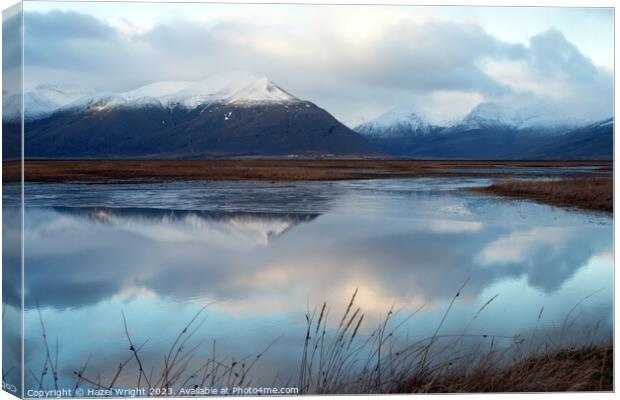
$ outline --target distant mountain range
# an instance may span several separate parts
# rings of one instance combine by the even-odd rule
[[[311,102],[298,99],[268,79],[243,72],[219,74],[200,81],[168,81],[154,83],[123,93],[102,93],[69,86],[40,85],[36,90],[24,94],[25,116],[25,155],[29,158],[204,158],[227,157],[328,157],[393,157],[435,159],[613,159],[613,118],[593,122],[540,103],[521,107],[499,102],[482,102],[461,120],[450,124],[433,124],[411,107],[397,107],[375,119],[351,129]],[[3,125],[6,133],[19,123],[21,96],[3,96]],[[3,137],[3,155],[5,159],[19,157],[19,137]]]
[[[353,128],[379,149],[390,155],[405,158],[444,159],[613,159],[613,118],[594,121],[568,114],[542,104],[532,104],[526,107],[513,107],[499,102],[483,102],[477,106],[460,121],[447,126],[433,125],[413,109],[397,108],[386,113],[374,120]]]

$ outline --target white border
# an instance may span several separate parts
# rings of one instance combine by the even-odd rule
[[[182,3],[220,3],[269,4],[277,3],[300,4],[358,4],[409,5],[462,6],[484,6],[503,7],[512,6],[527,7],[605,7],[614,8],[614,24],[616,2],[612,0],[494,0],[477,0],[473,1],[461,0],[425,0],[421,1],[411,0],[377,0],[373,1],[363,0],[314,0],[310,1],[296,0],[280,1],[242,0],[197,1],[187,0],[131,0],[131,2]],[[405,398],[443,398],[456,395],[458,399],[469,400],[477,399],[482,396],[486,399],[539,399],[543,398],[560,399],[570,399],[591,398],[596,399],[613,398],[615,394],[601,393],[588,393],[584,394],[572,393],[556,393],[552,394],[483,394],[433,395],[392,395],[388,397]],[[618,31],[614,30],[614,116],[618,114],[618,104],[615,100],[616,96],[615,75],[615,67],[618,63]],[[616,179],[614,162],[614,209],[618,208],[618,196],[620,191]],[[615,264],[615,251],[619,241],[614,220],[614,266]],[[619,145],[614,131],[614,160],[617,160]],[[614,332],[615,334],[615,320],[618,303],[614,284]],[[18,2],[0,0],[0,4],[3,10]],[[16,398],[5,392],[0,390],[0,400]],[[123,0],[93,0],[90,2],[127,2]],[[361,396],[338,396],[338,398],[356,400]],[[617,349],[614,353],[614,365],[618,365],[618,352]],[[386,398],[386,396],[367,395],[363,398]],[[46,0],[26,0],[23,2],[55,2]],[[319,399],[325,396],[303,396],[309,399]],[[614,273],[614,283],[618,283],[618,275]],[[64,0],[64,2],[84,2],[77,0]],[[268,399],[278,399],[278,397],[260,397]],[[614,347],[616,349],[616,338],[614,334]],[[614,388],[618,381],[614,377]],[[1,70],[0,72],[0,90],[1,88]],[[22,203],[23,201],[23,185],[22,187]],[[0,361],[2,352],[0,347]],[[0,177],[2,171],[0,164]],[[0,208],[0,220],[2,212]]]

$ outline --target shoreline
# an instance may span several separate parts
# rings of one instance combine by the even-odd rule
[[[391,160],[345,160],[341,159],[323,160],[247,159],[227,159],[225,160],[25,160],[25,182],[131,183],[202,180],[207,181],[237,180],[276,181],[320,181],[438,177],[489,178],[530,176],[528,177],[547,176],[544,172],[519,171],[518,168],[542,169],[592,167],[591,170],[574,171],[570,176],[594,176],[613,171],[613,161],[459,161]],[[21,178],[20,160],[3,162],[3,181],[8,182],[18,182]],[[515,172],[506,172],[505,168],[515,168]]]

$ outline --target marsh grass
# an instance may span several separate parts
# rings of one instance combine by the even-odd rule
[[[511,179],[498,182],[486,187],[473,189],[474,191],[508,197],[529,199],[544,203],[561,206],[574,207],[590,210],[609,212],[613,212],[613,178],[590,177],[588,178],[567,178],[551,180],[519,180]]]
[[[25,181],[64,182],[139,182],[182,180],[213,180],[308,181],[433,177],[479,177],[504,176],[507,174],[493,172],[495,168],[510,167],[560,167],[593,166],[607,172],[613,163],[606,161],[478,161],[363,159],[208,159],[204,160],[25,160]],[[21,180],[22,167],[20,162],[8,161],[3,163],[3,177],[5,182],[16,182]],[[479,168],[488,169],[488,172],[479,172]]]
[[[499,295],[493,296],[480,307],[459,335],[443,332],[446,320],[465,286],[465,282],[456,292],[430,336],[412,341],[399,336],[399,330],[424,307],[408,312],[402,307],[390,306],[376,327],[368,329],[363,325],[368,319],[356,302],[357,289],[352,295],[341,317],[330,317],[330,306],[325,302],[305,314],[306,326],[296,385],[300,394],[436,393],[471,392],[609,391],[613,389],[613,348],[611,342],[596,341],[598,326],[591,326],[582,332],[582,337],[574,339],[574,327],[579,317],[576,309],[595,293],[585,297],[573,306],[558,329],[557,338],[547,335],[537,343],[520,335],[506,336],[469,332],[474,321]],[[252,372],[263,357],[279,340],[275,340],[258,354],[239,359],[219,356],[215,339],[210,345],[210,355],[201,360],[197,350],[203,343],[193,340],[204,323],[205,306],[183,327],[165,354],[160,365],[146,365],[142,352],[149,340],[137,344],[130,333],[130,321],[122,314],[125,335],[128,345],[128,356],[119,363],[112,378],[106,384],[99,375],[93,376],[87,371],[91,361],[90,355],[81,367],[73,372],[75,378],[74,389],[82,387],[112,390],[120,385],[149,389],[148,393],[171,395],[170,389],[216,387],[250,387],[258,383],[251,380]],[[40,375],[30,372],[39,389],[59,388],[58,342],[51,348],[42,315],[39,311],[45,358]],[[270,386],[295,384],[292,375],[287,382],[278,382],[277,374]],[[537,313],[539,322],[544,312],[543,306]],[[586,343],[577,347],[572,343]]]

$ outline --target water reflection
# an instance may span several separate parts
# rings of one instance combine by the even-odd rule
[[[94,208],[56,207],[52,209],[62,215],[73,216],[108,225],[118,230],[132,232],[138,236],[142,236],[165,242],[195,242],[216,243],[225,246],[229,245],[239,246],[266,245],[300,223],[309,222],[316,218],[319,214],[303,213],[265,213],[209,211],[121,208]]]
[[[234,276],[254,266],[253,262],[245,263],[241,260],[249,254],[255,253],[298,225],[315,219],[317,214],[271,214],[183,211],[152,209],[58,208],[34,208],[27,211],[27,291],[38,296],[27,296],[26,307],[32,307],[37,301],[41,306],[78,307],[95,303],[114,295],[130,296],[134,294],[154,292],[159,295],[180,298],[208,295],[223,296],[230,288],[220,287],[230,283]]]
[[[243,204],[210,202],[205,210],[97,206],[93,207],[60,206],[63,194],[48,188],[52,202],[26,208],[26,304],[31,310],[36,302],[45,310],[52,328],[73,336],[75,342],[65,359],[80,363],[93,348],[105,348],[115,354],[124,348],[119,313],[122,308],[134,319],[134,325],[142,337],[173,338],[198,306],[217,299],[210,312],[209,335],[228,338],[235,343],[229,348],[250,354],[280,335],[285,338],[274,356],[274,368],[292,368],[297,357],[306,306],[328,301],[335,316],[355,288],[359,288],[358,303],[367,314],[368,325],[374,324],[394,302],[412,308],[425,305],[410,333],[420,335],[432,329],[459,285],[468,280],[460,305],[455,306],[452,327],[457,332],[486,300],[498,292],[502,297],[501,308],[490,307],[478,322],[485,330],[510,334],[528,328],[543,304],[550,322],[560,320],[580,296],[604,287],[604,292],[591,318],[609,320],[612,297],[612,220],[608,217],[562,210],[527,202],[502,202],[460,190],[451,180],[337,183],[322,186],[279,187],[279,197],[259,186],[252,192],[269,194],[268,200],[243,211]],[[36,328],[31,327],[30,352],[34,365],[37,361]],[[164,345],[156,341],[147,357],[159,358]],[[106,322],[80,323],[87,315],[97,315]],[[128,189],[108,187],[110,198]],[[217,198],[229,198],[225,184]],[[506,308],[521,308],[521,313],[506,313]],[[38,201],[42,204],[43,188],[38,188]],[[282,205],[303,204],[300,210]],[[26,326],[38,323],[31,315]],[[301,194],[314,191],[306,200]]]
[[[367,286],[376,308],[385,307],[384,299],[394,298],[406,303],[440,303],[453,295],[454,283],[469,280],[468,289],[475,293],[500,279],[525,277],[529,285],[547,292],[555,291],[595,254],[610,251],[609,227],[568,225],[531,227],[526,223],[512,226],[479,220],[476,215],[465,215],[457,208],[443,207],[453,214],[421,219],[406,209],[396,213],[389,203],[365,213],[356,212],[353,204],[343,201],[342,207],[322,215],[305,213],[296,214],[182,211],[156,209],[66,208],[30,208],[26,216],[27,268],[26,289],[37,296],[27,296],[27,307],[35,303],[62,308],[93,304],[116,295],[127,297],[147,293],[179,300],[199,297],[221,299],[240,312],[266,312],[292,306],[290,301],[274,302],[272,291],[282,291],[282,299],[295,299],[294,289],[303,286],[298,301],[309,294],[329,299],[354,286]]]

